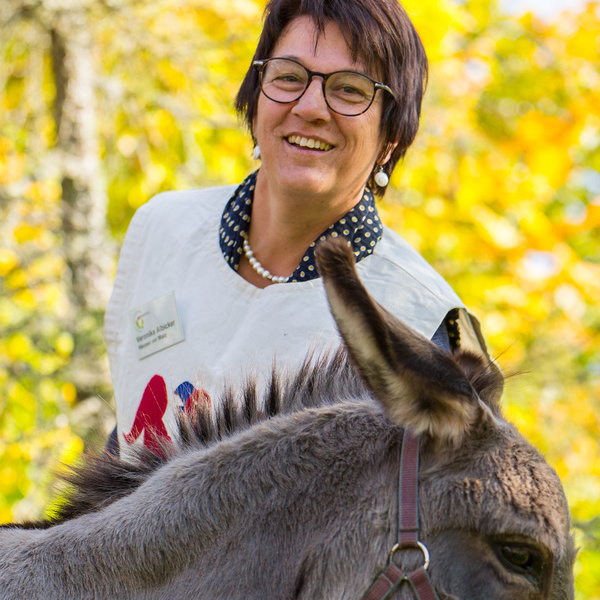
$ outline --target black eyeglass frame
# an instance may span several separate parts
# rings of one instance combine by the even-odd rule
[[[362,115],[370,108],[374,101],[378,90],[388,91],[395,100],[395,95],[389,86],[377,81],[371,77],[363,73],[346,69],[327,73],[316,72],[309,69],[297,60],[281,57],[272,57],[267,59],[253,61],[252,66],[258,71],[259,77],[259,83],[261,91],[269,100],[282,104],[287,104],[299,100],[304,94],[312,82],[314,77],[321,77],[323,96],[326,103],[330,110],[342,116],[346,116],[350,117]],[[334,109],[328,102],[326,92],[326,82],[330,77],[340,73],[350,73],[363,76],[369,80],[374,84],[374,93],[368,105],[361,112],[353,114],[345,114]],[[302,67],[308,73],[308,79],[304,89],[297,98],[290,100],[283,101],[274,99],[267,95],[263,87],[263,72],[265,65],[274,60],[285,60],[296,64]]]

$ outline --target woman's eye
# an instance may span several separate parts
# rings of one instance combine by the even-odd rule
[[[368,97],[363,90],[350,85],[342,85],[332,90],[327,90],[331,97],[334,97],[344,102],[351,103],[363,103]]]
[[[284,74],[277,76],[276,81],[289,82],[295,83],[296,82],[300,81],[301,78],[299,76],[292,74]]]
[[[512,566],[516,567],[521,570],[528,571],[534,566],[534,561],[535,555],[529,548],[522,546],[512,546],[504,545],[500,547],[500,553],[503,559]]]
[[[344,94],[348,96],[357,96],[364,97],[364,95],[363,91],[355,87],[350,85],[346,85],[339,88],[338,92],[342,94]]]

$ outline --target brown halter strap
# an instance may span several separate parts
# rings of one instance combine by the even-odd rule
[[[418,600],[439,600],[427,573],[427,569],[429,565],[429,551],[419,539],[418,488],[419,454],[420,437],[415,435],[410,430],[404,430],[401,453],[398,502],[399,525],[398,542],[391,550],[387,566],[373,583],[361,600],[388,600],[405,581],[409,584]],[[423,565],[412,571],[407,573],[394,564],[393,557],[406,549],[418,549],[422,551],[424,560]]]

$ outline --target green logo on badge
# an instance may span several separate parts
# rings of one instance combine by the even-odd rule
[[[137,329],[142,330],[144,329],[144,316],[145,315],[141,314],[136,317],[135,324],[137,328]]]

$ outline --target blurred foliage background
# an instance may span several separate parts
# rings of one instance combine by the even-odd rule
[[[0,14],[0,523],[39,516],[51,497],[52,472],[76,460],[85,446],[99,447],[114,424],[111,389],[101,330],[119,245],[134,211],[158,191],[239,182],[253,167],[250,142],[232,110],[232,100],[250,60],[260,30],[261,0],[2,0]],[[579,553],[576,569],[577,600],[600,600],[600,103],[600,5],[597,0],[548,20],[503,13],[495,0],[405,0],[405,5],[423,38],[432,66],[420,134],[403,165],[398,166],[380,210],[385,222],[399,232],[445,276],[481,320],[492,351],[506,371],[522,374],[509,380],[505,400],[509,416],[546,455],[563,480],[571,506]]]

